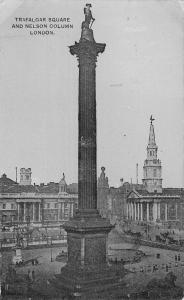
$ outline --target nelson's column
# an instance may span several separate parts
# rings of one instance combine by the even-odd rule
[[[61,274],[56,275],[56,282],[57,287],[66,290],[72,295],[79,296],[89,293],[100,293],[117,285],[120,277],[108,266],[107,259],[107,242],[108,234],[113,227],[108,220],[100,216],[97,207],[97,176],[96,171],[97,167],[96,154],[96,63],[98,54],[104,52],[106,44],[102,43],[96,43],[93,36],[93,31],[91,28],[94,19],[90,10],[91,4],[87,4],[84,9],[85,19],[82,23],[82,29],[80,41],[69,47],[71,55],[76,55],[79,63],[79,86],[78,103],[79,107],[78,122],[79,126],[78,143],[78,184],[79,188],[78,195],[78,210],[73,218],[63,226],[67,232],[68,252],[68,260],[66,265],[61,270]]]

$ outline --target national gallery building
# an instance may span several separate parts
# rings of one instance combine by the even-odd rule
[[[0,177],[0,225],[2,226],[8,224],[24,224],[29,223],[34,224],[37,226],[47,225],[51,224],[56,225],[62,224],[73,216],[74,212],[77,208],[78,199],[77,188],[75,184],[67,186],[64,174],[59,183],[50,182],[49,184],[31,185],[31,169],[20,168],[20,184],[10,179],[4,174]]]

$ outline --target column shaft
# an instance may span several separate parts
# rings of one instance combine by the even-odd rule
[[[126,207],[127,205],[127,219],[129,219],[129,204],[127,202]]]
[[[32,203],[32,212],[33,212],[32,217],[33,223],[35,219],[35,210],[34,203]]]
[[[149,221],[149,203],[147,201],[147,221]]]
[[[40,203],[38,203],[38,220],[40,223],[40,211],[41,213],[40,207]]]
[[[96,66],[95,62],[88,60],[86,56],[79,58],[79,132],[78,161],[78,165],[79,197],[79,210],[92,209],[97,209],[97,189],[96,166],[96,93],[95,89],[96,83],[96,72],[95,68]]]
[[[138,203],[138,220],[140,220],[140,203]]]
[[[143,203],[140,203],[141,207],[141,221],[143,221]]]
[[[157,213],[159,221],[160,219],[160,203],[156,204],[159,206],[157,206],[158,210]]]
[[[137,218],[137,207],[136,203],[134,203],[134,207],[135,215],[135,221]]]
[[[131,220],[133,220],[133,205],[131,201],[130,205],[131,209]]]
[[[167,221],[167,203],[165,203],[165,221]]]
[[[157,218],[157,204],[155,203],[153,203],[153,221],[156,222]]]
[[[20,205],[21,204],[17,203],[18,217],[17,218],[19,223],[20,219]]]
[[[178,213],[177,215],[178,208],[178,204],[176,202],[175,208],[176,214],[175,212],[176,217],[176,221],[178,218]]]
[[[24,207],[23,212],[24,216],[23,217],[24,223],[26,220],[26,203],[24,201],[23,206]]]

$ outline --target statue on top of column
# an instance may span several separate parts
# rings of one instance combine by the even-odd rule
[[[85,21],[82,22],[82,26],[81,41],[92,41],[92,42],[94,41],[93,32],[91,28],[93,23],[95,20],[92,15],[91,9],[89,9],[93,6],[90,4],[86,4],[86,7],[84,9]]]
[[[88,28],[91,28],[93,23],[95,20],[93,17],[90,9],[92,6],[91,4],[86,4],[86,7],[84,8],[85,20],[86,24],[88,24]]]

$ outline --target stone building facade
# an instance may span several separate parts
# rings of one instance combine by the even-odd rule
[[[78,197],[77,193],[72,193],[68,187],[66,183],[64,173],[63,177],[59,183],[51,182],[47,184],[34,185],[28,184],[29,185],[21,184],[17,183],[10,179],[9,179],[4,173],[0,179],[0,215],[1,225],[10,224],[22,224],[31,223],[37,226],[41,226],[45,224],[61,224],[73,216],[77,208],[78,202]],[[22,168],[20,173],[22,175]]]

